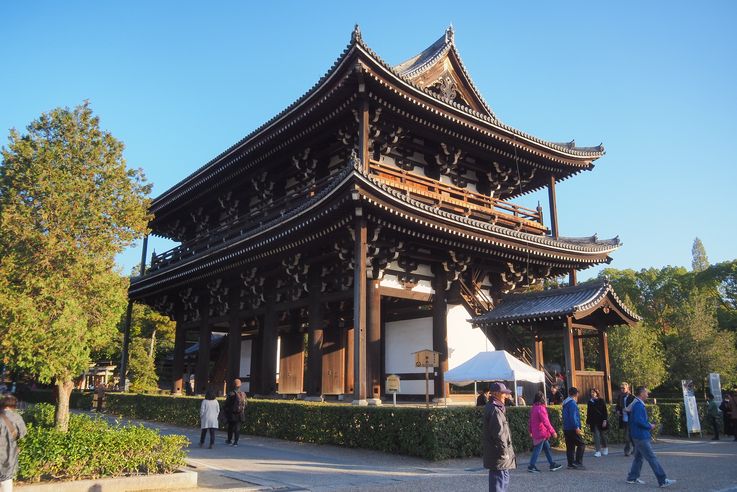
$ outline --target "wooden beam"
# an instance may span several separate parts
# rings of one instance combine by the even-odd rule
[[[172,394],[181,395],[183,391],[184,358],[186,339],[186,330],[178,320],[175,329],[175,337],[172,370]]]
[[[574,336],[574,342],[576,350],[576,369],[581,371],[585,370],[585,356],[583,342],[583,338],[579,329]]]
[[[447,398],[448,394],[448,386],[445,382],[444,376],[448,369],[448,344],[447,321],[447,307],[446,274],[444,270],[438,265],[433,268],[435,277],[433,283],[433,287],[435,291],[432,302],[433,350],[439,353],[439,366],[436,370],[436,374],[434,378],[434,384],[435,398],[439,400]]]
[[[575,386],[575,370],[573,334],[573,328],[571,325],[571,319],[570,316],[566,318],[566,323],[564,326],[564,334],[563,339],[566,377],[567,386],[570,387]]]
[[[613,399],[609,353],[608,346],[608,335],[605,327],[599,328],[600,351],[599,349],[600,357],[600,363],[601,369],[604,373],[604,391],[606,400],[608,403],[612,403]]]
[[[366,222],[361,208],[357,208],[354,224],[354,395],[354,401],[358,404],[363,404],[367,399],[366,376],[366,339],[367,335],[366,316],[366,270],[367,236]]]
[[[379,287],[379,280],[367,280],[367,345],[366,349],[367,353],[367,389],[370,398],[381,398],[381,369],[380,365],[381,351],[381,291]]]
[[[359,147],[361,163],[365,172],[368,173],[370,164],[369,155],[369,132],[370,128],[369,117],[369,102],[365,94],[360,103],[359,118]]]
[[[432,298],[432,294],[428,293],[412,291],[410,290],[391,287],[380,286],[379,290],[381,296],[388,297],[392,297],[425,302],[429,302]]]
[[[572,268],[569,272],[569,286],[573,286],[577,285],[577,270]]]
[[[269,285],[264,287],[265,297],[265,310],[261,327],[260,337],[260,355],[259,392],[263,395],[269,395],[275,393],[276,389],[276,359],[278,331],[278,314],[273,305],[274,297],[274,292],[273,285]]]
[[[558,220],[557,214],[556,193],[555,189],[556,181],[555,177],[552,173],[550,176],[548,188],[549,201],[551,220],[551,231],[554,238],[557,239],[559,238]]]
[[[320,269],[313,265],[310,269],[309,320],[308,343],[307,377],[306,386],[307,395],[311,397],[317,397],[322,396],[322,370],[324,327],[324,318],[322,310],[322,301],[320,295]]]
[[[535,351],[534,349],[536,369],[542,371],[544,367],[543,339],[539,336],[535,335],[534,343]]]

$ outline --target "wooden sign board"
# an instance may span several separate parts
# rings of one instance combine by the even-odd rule
[[[431,350],[426,349],[414,353],[415,357],[415,367],[439,367],[439,352],[435,352]]]
[[[386,393],[396,393],[400,391],[400,377],[396,375],[389,375],[386,380]]]

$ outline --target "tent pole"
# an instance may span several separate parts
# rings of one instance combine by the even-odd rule
[[[546,385],[545,378],[543,375],[543,383],[542,381],[544,397],[545,399],[544,404],[547,405],[547,398]]]
[[[478,396],[477,383],[478,382],[474,381],[474,395]]]
[[[515,377],[514,382],[514,393],[515,397],[514,406],[518,406],[518,400],[517,385],[517,381]]]

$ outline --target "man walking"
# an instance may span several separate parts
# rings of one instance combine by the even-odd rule
[[[563,426],[566,448],[566,452],[568,464],[568,469],[585,469],[582,461],[585,448],[581,426],[580,414],[577,402],[579,393],[576,387],[571,387],[568,391],[568,397],[563,402],[562,412],[563,414]]]
[[[241,384],[240,378],[233,381],[233,388],[228,394],[223,408],[227,423],[227,439],[225,443],[237,447],[238,445],[241,423],[245,421],[245,409],[247,402],[246,395],[240,390]]]
[[[674,484],[677,480],[671,480],[667,478],[665,472],[659,463],[652,448],[651,441],[651,431],[655,428],[655,424],[649,422],[646,409],[644,402],[649,396],[649,392],[647,388],[641,386],[636,389],[635,396],[635,400],[630,408],[629,419],[629,427],[630,433],[634,446],[634,459],[629,473],[627,479],[627,483],[634,484],[642,484],[646,483],[639,478],[641,471],[643,460],[647,460],[653,471],[658,481],[660,487],[666,487]]]
[[[17,400],[14,395],[7,395],[5,396],[0,396],[0,489],[4,492],[12,492],[13,488],[13,478],[17,471],[19,454],[18,441],[26,435],[27,431],[25,424],[21,416],[16,412]]]
[[[719,421],[720,411],[719,407],[716,402],[714,395],[710,391],[707,396],[707,403],[706,416],[708,420],[712,425],[714,429],[714,436],[711,440],[720,440],[719,433]]]
[[[629,456],[633,451],[634,445],[633,445],[629,430],[629,413],[627,409],[633,402],[635,398],[630,392],[630,388],[628,382],[622,382],[620,385],[620,391],[615,409],[616,413],[619,418],[619,426],[624,432],[625,442],[624,455]]]
[[[484,409],[483,438],[483,463],[485,468],[489,469],[489,492],[507,492],[509,485],[509,470],[516,468],[516,460],[512,442],[511,433],[505,413],[505,400],[510,398],[511,392],[503,383],[494,383],[490,385],[491,397]]]

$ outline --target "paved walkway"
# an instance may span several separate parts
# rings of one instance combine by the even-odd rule
[[[190,447],[188,463],[202,473],[197,491],[244,491],[265,490],[290,491],[448,491],[487,490],[489,476],[478,458],[433,462],[411,457],[391,455],[370,451],[299,443],[242,435],[239,448],[224,445],[225,433],[217,432],[215,448],[198,448],[199,430],[143,422],[148,426],[160,429],[164,433],[186,434],[195,445]],[[737,492],[737,442],[663,438],[655,446],[656,452],[669,477],[678,480],[671,490]],[[624,483],[632,459],[624,457],[621,446],[613,446],[608,457],[594,458],[589,450],[584,459],[586,470],[549,472],[544,461],[538,463],[541,474],[526,473],[529,453],[521,454],[518,460],[519,468],[512,473],[510,490],[612,491],[649,490],[657,488],[657,482],[648,465],[644,465],[641,478],[647,482],[643,487]],[[565,462],[564,452],[555,452],[555,459],[561,463]]]

